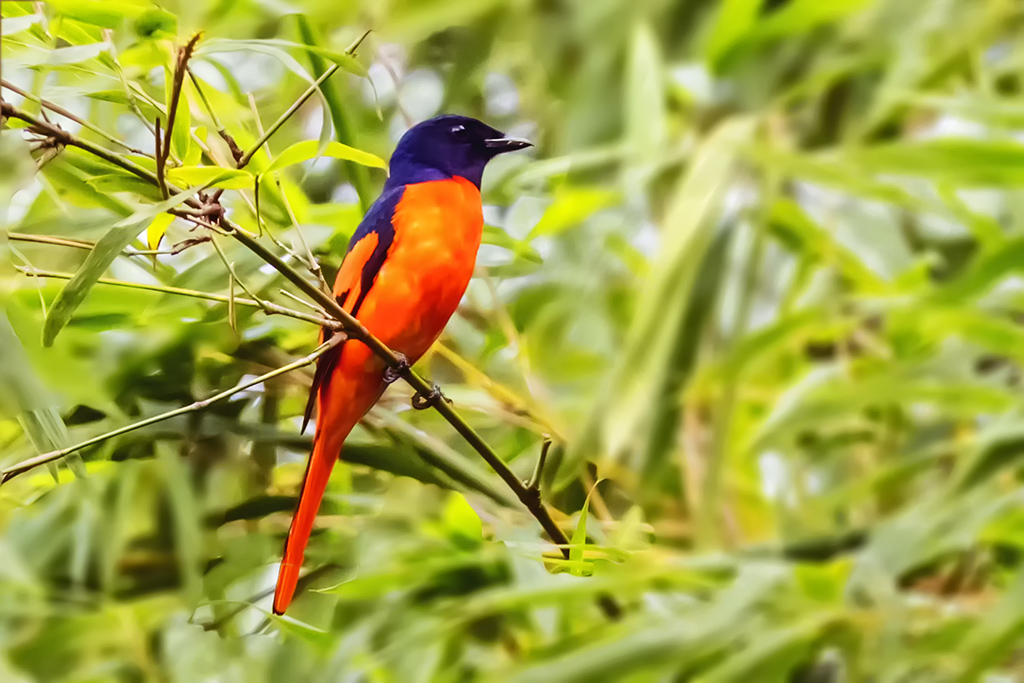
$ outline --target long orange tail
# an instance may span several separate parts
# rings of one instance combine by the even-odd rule
[[[274,597],[273,610],[275,614],[282,615],[293,599],[304,558],[304,552],[332,470],[339,457],[342,444],[355,424],[335,424],[325,425],[318,420],[317,434],[312,454],[309,460],[297,507],[286,541]]]

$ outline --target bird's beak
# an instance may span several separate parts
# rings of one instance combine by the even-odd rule
[[[499,154],[518,150],[533,146],[533,143],[523,138],[511,137],[502,137],[504,138],[486,139],[484,142],[485,146],[495,154]]]

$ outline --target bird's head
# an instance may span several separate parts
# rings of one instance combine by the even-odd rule
[[[486,164],[497,155],[531,146],[530,142],[524,139],[510,137],[478,120],[463,116],[445,115],[433,118],[415,125],[405,133],[399,142],[391,158],[389,184],[396,185],[446,179],[458,176],[465,178],[479,187]]]

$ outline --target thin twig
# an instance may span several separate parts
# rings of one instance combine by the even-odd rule
[[[211,118],[217,133],[228,146],[229,150],[236,165],[239,161],[244,153],[235,140],[227,131],[205,93],[198,79],[193,72],[190,66],[186,65],[186,70],[194,86],[207,113]]]
[[[312,255],[296,219],[290,203],[278,178],[277,186],[293,227],[295,228],[302,244],[305,248],[307,257],[306,267],[316,277],[322,288],[326,291],[330,291],[325,282],[319,264]],[[264,132],[260,115],[253,95],[249,92],[248,100],[258,132],[262,136]],[[257,176],[254,191],[254,209],[256,213],[257,225],[263,227],[263,221],[259,209],[259,195],[260,177]],[[283,250],[301,263],[302,258],[291,249],[278,240],[271,230],[267,226],[266,231],[269,237]],[[267,152],[268,157],[272,159],[268,145]]]
[[[296,303],[325,315],[322,309],[314,304],[312,304],[293,294],[282,288],[278,291],[283,295],[295,301]]]
[[[163,145],[164,163],[170,149],[177,111],[183,87],[187,64],[197,43],[202,36],[202,32],[197,32],[184,47],[180,48],[177,53],[177,59],[173,76],[171,95],[167,111],[167,123]]]
[[[321,288],[325,291],[330,292],[331,290],[324,277],[320,266],[313,254],[310,248],[279,178],[275,178],[276,185],[281,195],[281,198],[294,230],[305,253],[307,263],[307,267],[317,279]]]
[[[186,406],[148,418],[91,438],[71,446],[39,455],[11,466],[0,471],[0,484],[5,483],[18,474],[43,464],[54,461],[93,445],[141,428],[192,412],[202,410],[213,404],[266,381],[313,363],[322,355],[344,339],[344,335],[335,335],[307,356],[260,376],[241,383],[230,389],[219,393],[209,398],[194,402]]]
[[[248,287],[238,276],[235,270],[232,262],[229,262],[222,248],[215,238],[211,238],[211,243],[229,272],[233,282],[238,284],[249,297],[253,300],[262,308],[265,306],[265,302],[248,288]]]
[[[535,491],[539,497],[541,481],[548,454],[553,442],[550,436],[544,434],[541,452],[530,480],[526,484],[528,490]]]
[[[235,297],[235,305],[259,308],[269,315],[280,315],[293,318],[319,326],[324,326],[339,330],[343,328],[342,324],[329,318],[304,313],[264,300],[259,301]],[[222,303],[229,303],[229,297],[200,291],[166,286],[132,282],[106,278],[99,278],[97,284],[170,294]],[[68,280],[73,277],[73,273],[67,273],[36,269],[36,268],[15,266],[16,270],[26,276],[39,279],[55,279]]]
[[[152,156],[145,152],[129,145],[90,122],[76,115],[53,102],[35,95],[18,87],[4,79],[0,78],[0,85],[26,99],[38,104],[43,108],[54,112],[67,119],[76,123],[98,135],[108,141],[134,154],[150,157]]]
[[[336,72],[340,67],[335,64],[310,85],[304,93],[267,129],[250,149],[246,151],[238,162],[237,167],[242,169],[250,162],[252,158],[273,134],[277,132],[312,95],[317,92],[320,84]]]
[[[7,236],[10,240],[52,245],[89,250],[95,248],[95,243],[81,240],[44,235],[38,235],[23,233],[9,232]],[[124,256],[141,256],[168,255],[173,252],[169,250],[140,250],[129,247],[124,250]]]

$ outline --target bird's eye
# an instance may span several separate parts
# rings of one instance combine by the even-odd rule
[[[451,132],[454,136],[459,137],[464,137],[466,130],[464,125],[459,124],[452,127]]]

